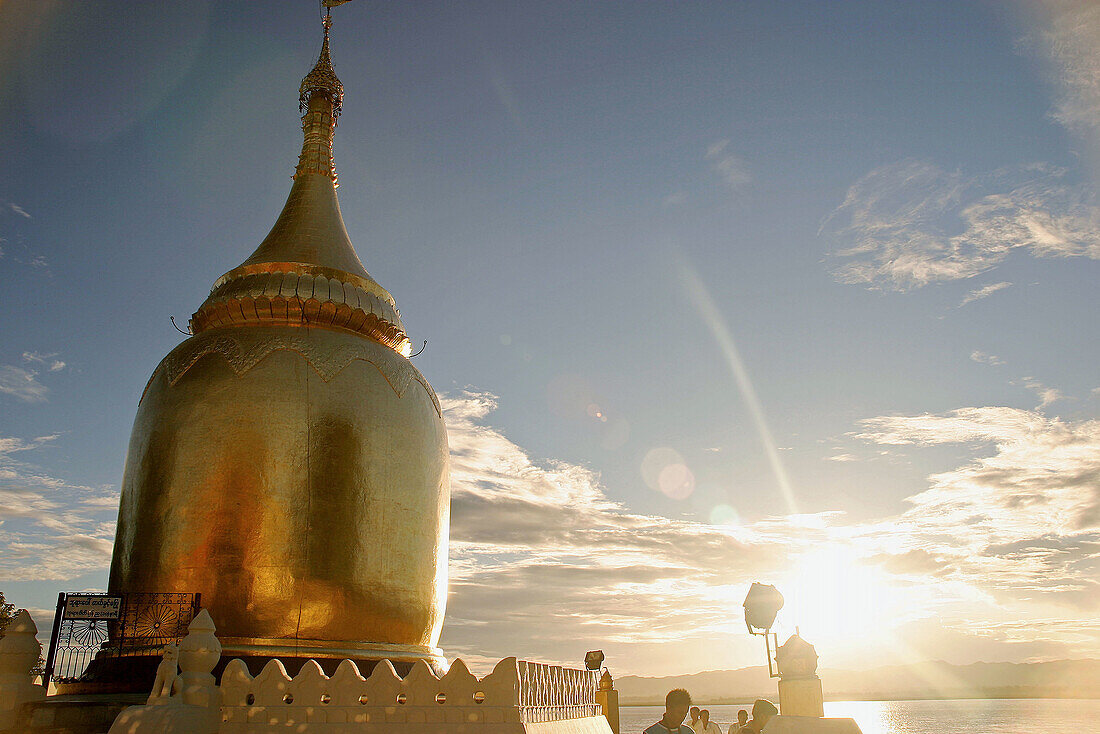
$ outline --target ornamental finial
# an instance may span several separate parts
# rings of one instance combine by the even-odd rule
[[[316,94],[321,94],[331,101],[334,119],[341,113],[343,91],[342,84],[336,75],[331,62],[329,43],[329,31],[332,25],[331,8],[350,0],[322,0],[322,4],[326,9],[322,22],[324,33],[322,48],[317,62],[314,67],[303,80],[300,87],[300,111],[305,112],[309,106],[309,99]]]

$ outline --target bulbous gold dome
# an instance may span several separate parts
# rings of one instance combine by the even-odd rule
[[[371,278],[356,256],[340,215],[330,146],[340,99],[323,82],[330,72],[327,30],[321,60],[303,85],[305,140],[289,198],[270,234],[244,263],[221,277],[191,320],[193,335],[170,353],[155,370],[140,402],[127,456],[109,592],[200,592],[228,655],[442,660],[436,646],[445,610],[449,498],[447,437],[434,390],[408,360],[408,339],[391,295]]]
[[[201,592],[225,648],[235,654],[287,654],[288,647],[310,655],[359,656],[385,647],[388,655],[434,656],[445,605],[448,505],[446,433],[432,389],[404,356],[359,335],[327,329],[270,326],[214,329],[181,343],[158,367],[140,403],[129,448],[111,578],[111,591]]]

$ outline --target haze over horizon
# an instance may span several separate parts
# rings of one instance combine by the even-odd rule
[[[832,669],[940,659],[955,663],[1100,657],[1100,200],[1100,6],[1090,2],[601,3],[519,0],[399,3],[358,1],[333,10],[332,58],[346,92],[334,146],[343,215],[364,267],[395,297],[415,348],[429,342],[414,362],[440,394],[451,441],[450,594],[441,648],[481,669],[508,655],[578,666],[586,649],[602,648],[615,675],[672,675],[761,665],[763,645],[745,632],[741,604],[752,580],[776,584],[788,599],[777,625],[782,638],[798,627]],[[283,206],[301,142],[296,87],[317,57],[321,31],[312,2],[141,3],[12,2],[0,4],[0,355],[0,592],[34,614],[45,640],[57,592],[106,588],[125,450],[139,395],[158,361],[183,338],[168,320],[184,324],[216,279],[254,250]]]

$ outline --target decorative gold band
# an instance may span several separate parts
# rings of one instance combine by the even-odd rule
[[[207,299],[193,315],[191,321],[192,332],[196,334],[216,327],[279,324],[312,325],[344,329],[360,333],[407,356],[410,344],[394,302],[389,293],[375,283],[348,273],[324,267],[299,263],[257,263],[236,268],[218,280]]]

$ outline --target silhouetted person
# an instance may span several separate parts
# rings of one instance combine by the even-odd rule
[[[692,706],[689,711],[689,726],[698,734],[697,726],[700,716],[700,708],[697,706]]]
[[[754,734],[759,734],[771,718],[779,713],[775,705],[771,702],[765,699],[757,699],[754,703],[752,709],[752,720],[747,723],[742,729],[743,732]]]
[[[645,730],[643,734],[695,734],[689,726],[684,725],[683,722],[692,703],[690,695],[685,689],[673,689],[666,695],[664,716],[660,721],[652,725]]]
[[[748,712],[742,708],[737,714],[737,721],[731,724],[728,730],[727,734],[738,734],[748,722]]]
[[[698,722],[693,728],[696,734],[722,734],[720,728],[717,723],[710,721],[710,711],[703,708],[700,712],[700,717]]]

